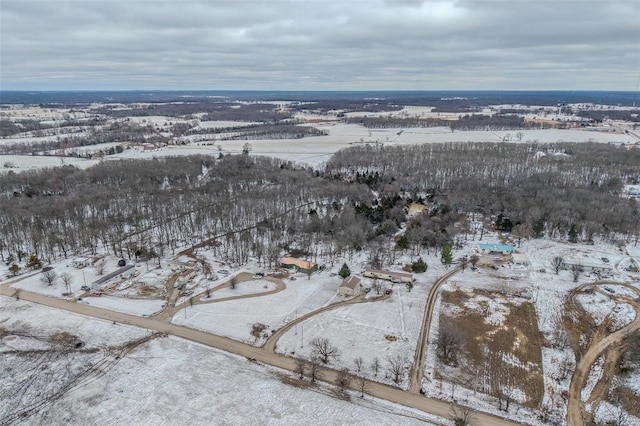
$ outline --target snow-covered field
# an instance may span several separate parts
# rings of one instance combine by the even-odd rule
[[[330,397],[327,387],[304,389],[280,383],[278,371],[249,362],[243,358],[227,354],[176,338],[156,338],[139,347],[120,360],[106,375],[96,378],[85,386],[68,393],[42,412],[23,420],[20,424],[89,424],[112,425],[127,424],[146,425],[263,424],[267,425],[320,424],[368,425],[375,424],[430,424],[428,417],[418,412],[381,401],[353,396],[353,403]],[[121,344],[148,335],[147,331],[140,329],[89,318],[2,297],[0,301],[5,309],[0,310],[0,325],[6,329],[43,336],[49,336],[63,331],[72,333],[80,338],[87,348]],[[29,368],[28,364],[24,367],[13,365],[14,375],[19,373],[14,369]],[[0,342],[0,351],[12,348]],[[4,358],[0,356],[0,367],[7,368],[2,363]]]
[[[286,280],[286,290],[277,293],[253,298],[226,301],[222,303],[200,304],[188,307],[177,313],[173,319],[174,323],[218,334],[242,341],[249,341],[251,337],[249,333],[253,324],[260,323],[267,325],[272,329],[278,328],[298,316],[305,314],[329,303],[336,298],[337,287],[340,282],[340,278],[332,277],[327,271],[316,275],[310,280],[300,277],[294,281]],[[243,287],[243,282],[238,287]]]
[[[516,131],[452,131],[446,127],[404,129],[400,128],[382,129],[368,129],[358,124],[330,123],[319,123],[312,126],[328,132],[328,136],[317,136],[300,139],[280,139],[220,141],[213,139],[206,145],[193,144],[169,146],[150,151],[131,149],[109,157],[105,161],[120,158],[149,158],[174,155],[191,155],[195,154],[214,155],[232,153],[240,153],[248,141],[252,147],[251,155],[264,155],[308,164],[314,167],[319,167],[330,159],[331,155],[343,148],[364,143],[382,143],[396,145],[406,145],[443,142],[502,142],[506,136],[514,136]],[[596,142],[605,143],[612,142],[633,143],[637,142],[631,135],[601,131],[573,129],[522,130],[522,142],[540,142],[544,143],[567,142]],[[59,166],[62,161],[56,157],[8,156],[1,155],[0,165],[11,161],[15,166],[14,171],[25,169]],[[65,158],[65,163],[87,168],[100,160],[84,160],[72,158]],[[147,123],[162,124],[179,121],[168,117],[144,117]],[[202,122],[201,126],[229,125],[235,122]],[[6,144],[28,141],[23,138],[15,139],[8,138],[0,141]],[[83,152],[100,149],[100,147],[82,147]],[[200,135],[185,137],[193,141],[201,139]],[[12,169],[0,168],[1,173]],[[142,117],[135,117],[141,121]]]

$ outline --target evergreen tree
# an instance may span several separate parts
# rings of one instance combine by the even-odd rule
[[[441,255],[441,262],[448,267],[450,266],[453,260],[453,257],[450,245],[447,243],[445,243],[442,248]]]
[[[339,272],[339,274],[342,278],[346,278],[351,275],[351,272],[347,264],[345,263],[344,263],[341,268]]]
[[[396,248],[401,250],[405,250],[409,248],[409,241],[406,235],[402,235],[397,241],[396,244]]]
[[[10,272],[12,276],[16,276],[18,273],[20,269],[19,265],[18,265],[15,263],[13,263],[9,268],[9,272]]]
[[[568,236],[569,242],[573,243],[577,243],[578,241],[578,233],[575,224],[572,224],[568,233]]]
[[[412,272],[419,273],[424,273],[428,268],[428,266],[420,256],[411,266]]]
[[[32,254],[29,258],[26,266],[33,269],[37,269],[41,267],[42,263],[40,259],[34,254]]]

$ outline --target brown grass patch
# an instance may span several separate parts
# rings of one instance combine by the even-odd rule
[[[306,388],[310,386],[309,382],[293,377],[282,374],[280,377],[281,382],[285,384],[299,388]]]
[[[539,330],[534,306],[529,302],[524,302],[518,305],[507,301],[502,304],[511,310],[501,325],[495,325],[485,322],[485,313],[489,308],[489,302],[476,301],[483,312],[471,310],[463,305],[477,294],[492,299],[503,297],[498,293],[484,290],[476,290],[472,293],[457,290],[442,293],[442,302],[455,306],[457,311],[462,313],[455,316],[449,316],[442,309],[440,319],[440,325],[447,324],[454,326],[462,337],[460,369],[458,376],[444,378],[487,393],[492,394],[492,390],[504,385],[498,383],[506,380],[515,389],[521,390],[527,396],[524,405],[537,408],[542,401],[544,390],[542,367],[542,352],[543,336]]]

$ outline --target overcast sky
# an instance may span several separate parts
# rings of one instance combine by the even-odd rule
[[[474,0],[261,0],[209,1],[101,0],[67,1],[58,0],[0,0],[0,88],[5,90],[128,89],[386,90],[555,89],[635,91],[640,77],[640,0],[508,0],[496,1]]]

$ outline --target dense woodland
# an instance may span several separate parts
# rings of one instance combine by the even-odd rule
[[[413,199],[423,197],[429,200],[446,204],[462,213],[478,212],[487,215],[501,215],[509,220],[500,226],[506,231],[514,230],[523,236],[537,236],[568,237],[590,241],[596,234],[613,240],[621,235],[638,238],[640,217],[637,201],[620,197],[623,184],[640,183],[640,150],[593,143],[578,144],[560,143],[551,145],[535,144],[477,143],[449,143],[445,144],[428,144],[409,147],[377,146],[364,146],[351,148],[338,152],[327,165],[327,173],[341,180],[346,178],[367,183],[372,189],[383,192],[408,192]]]
[[[338,152],[323,172],[301,168],[285,161],[246,155],[228,156],[218,159],[202,156],[139,160],[105,161],[85,171],[70,166],[0,176],[0,255],[7,263],[34,254],[46,261],[83,253],[96,253],[101,249],[129,258],[157,258],[183,248],[209,246],[223,259],[241,265],[252,255],[268,266],[287,251],[295,250],[321,262],[334,262],[341,256],[365,249],[371,254],[372,264],[393,263],[398,250],[410,250],[418,256],[421,250],[438,250],[445,245],[454,245],[462,238],[473,238],[479,231],[472,219],[478,212],[497,228],[521,238],[548,236],[576,241],[590,241],[597,236],[613,241],[638,239],[640,218],[637,201],[621,198],[622,184],[640,182],[640,150],[597,144],[523,144],[459,143],[396,147],[355,147]],[[413,202],[424,202],[429,213],[407,219],[407,206]],[[402,225],[407,232],[398,238]]]

